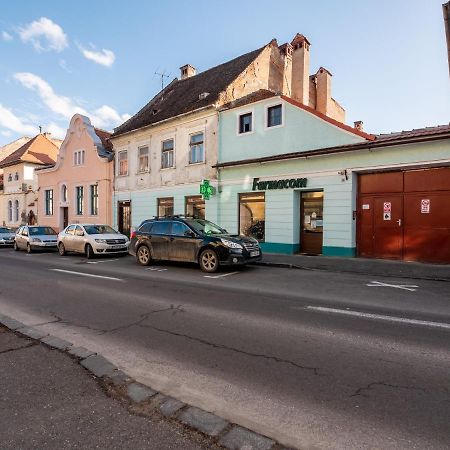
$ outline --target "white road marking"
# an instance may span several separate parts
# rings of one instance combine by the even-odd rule
[[[420,320],[406,318],[379,314],[366,313],[357,311],[337,309],[335,308],[321,307],[311,306],[307,306],[306,309],[318,312],[322,312],[338,314],[359,317],[378,320],[381,320],[398,323],[402,323],[412,325],[424,326],[436,328],[440,328],[450,330],[450,325],[449,323]]]
[[[104,276],[86,273],[60,269],[49,269],[49,270],[57,272],[65,273],[80,276],[96,278],[105,279],[116,281],[125,281],[119,278]]]
[[[219,275],[214,276],[210,275],[204,275],[205,278],[210,278],[215,279],[224,277],[240,273],[238,272],[230,272],[232,273],[227,273]]]
[[[166,271],[169,269],[163,268],[154,267],[150,267],[145,270],[156,271],[160,272],[164,271]]]
[[[93,261],[87,261],[87,264],[94,264],[110,262],[118,261],[120,259],[111,259],[107,260]]]
[[[367,286],[372,287],[389,287],[396,288],[409,291],[416,291],[416,289],[414,289],[420,287],[416,285],[414,285],[400,284],[400,285],[385,283],[376,281],[372,281],[371,284],[367,284]]]

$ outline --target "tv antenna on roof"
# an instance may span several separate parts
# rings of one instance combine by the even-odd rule
[[[155,73],[154,74],[160,77],[161,77],[161,89],[165,88],[164,87],[164,84],[165,78],[169,78],[170,76],[170,72],[167,76],[165,70],[161,72],[155,71]]]

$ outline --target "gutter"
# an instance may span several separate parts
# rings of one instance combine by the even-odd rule
[[[442,134],[420,137],[403,139],[383,140],[379,142],[375,141],[361,143],[343,146],[338,146],[300,152],[297,152],[244,160],[219,163],[213,166],[213,168],[220,168],[261,163],[305,158],[319,156],[336,154],[355,151],[365,149],[371,149],[418,143],[429,142],[445,139],[450,139],[450,133],[447,131]]]

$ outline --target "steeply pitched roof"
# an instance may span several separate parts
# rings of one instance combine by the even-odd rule
[[[258,49],[191,77],[181,80],[175,79],[136,114],[123,124],[116,128],[113,137],[134,130],[202,108],[214,105],[219,98],[220,93],[226,89],[251,63],[261,52],[264,47]],[[201,98],[200,94],[208,93],[207,97]]]
[[[0,162],[0,168],[6,167],[20,163],[25,162],[41,165],[45,165],[54,164],[56,156],[58,152],[58,146],[49,139],[44,134],[39,134],[27,142],[14,152],[1,161]]]

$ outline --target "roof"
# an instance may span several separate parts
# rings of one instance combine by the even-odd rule
[[[1,161],[8,156],[14,152],[31,139],[31,137],[27,136],[23,136],[1,147],[0,148],[0,161]]]
[[[58,146],[49,139],[44,134],[38,134],[0,162],[0,168],[6,167],[20,163],[27,162],[40,165],[47,165],[55,163],[54,159],[58,152]]]
[[[110,140],[112,133],[98,128],[94,128],[95,133],[99,138],[101,142],[102,147],[97,146],[97,152],[100,157],[109,158],[107,159],[112,160],[114,153],[113,149],[113,145]]]
[[[224,105],[221,109],[231,109],[244,106],[250,104],[270,98],[278,95],[274,92],[266,89],[261,89],[246,96],[235,100],[229,103]]]
[[[264,47],[258,49],[198,74],[182,80],[175,79],[159,93],[137,113],[123,124],[116,128],[112,136],[113,137],[181,115],[200,109],[213,106],[218,100],[220,95],[251,63],[262,51]],[[200,94],[209,93],[206,97],[201,98]]]
[[[450,124],[448,125],[443,125],[388,134],[375,135],[373,140],[352,144],[323,148],[306,151],[302,151],[256,158],[219,163],[212,167],[226,167],[275,161],[303,158],[348,152],[366,149],[373,149],[398,145],[402,145],[434,141],[445,139],[450,139]]]

